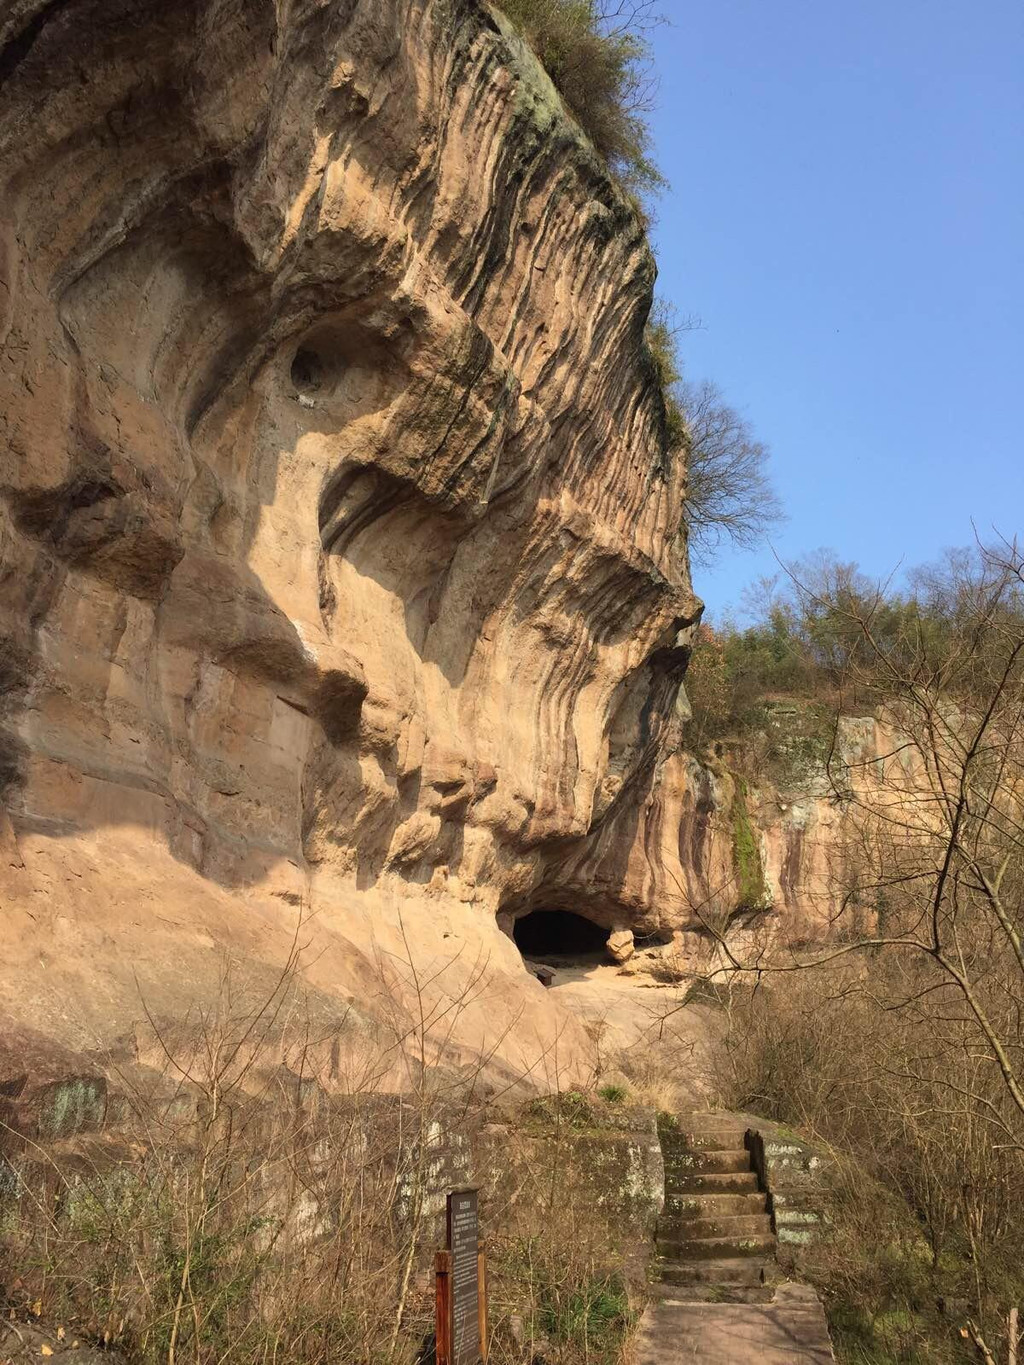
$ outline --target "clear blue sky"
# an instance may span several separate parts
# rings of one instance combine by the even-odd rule
[[[660,91],[653,123],[658,159],[672,187],[658,203],[655,233],[660,292],[683,313],[700,314],[706,329],[680,338],[687,375],[713,378],[773,451],[772,473],[790,519],[772,538],[784,560],[828,545],[873,575],[935,558],[945,546],[970,544],[972,516],[981,530],[1024,531],[1024,8],[1020,0],[846,0],[663,0],[672,24],[654,34]],[[712,569],[696,569],[696,587],[713,615],[738,602],[744,585],[777,567],[768,548],[745,556],[726,550]]]

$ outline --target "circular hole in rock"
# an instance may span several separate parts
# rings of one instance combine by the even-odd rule
[[[324,367],[320,357],[313,349],[301,347],[296,351],[291,368],[291,379],[294,387],[300,394],[311,395],[320,391],[324,382]]]

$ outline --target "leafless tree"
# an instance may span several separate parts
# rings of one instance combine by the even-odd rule
[[[769,453],[765,445],[756,439],[748,422],[726,402],[716,384],[706,381],[680,383],[677,394],[684,415],[688,434],[689,468],[686,514],[692,552],[701,563],[712,561],[725,543],[743,549],[752,548],[782,517],[782,508],[767,475]]]
[[[596,20],[603,28],[613,36],[625,32],[644,32],[660,26],[667,22],[666,18],[657,7],[657,0],[597,0],[593,7]]]

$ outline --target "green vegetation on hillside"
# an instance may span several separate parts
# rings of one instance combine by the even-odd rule
[[[733,850],[738,900],[739,905],[749,909],[760,908],[765,903],[766,889],[759,839],[751,823],[747,810],[745,785],[741,778],[737,783],[733,804]]]
[[[817,706],[822,713],[868,714],[893,696],[912,674],[916,685],[937,690],[961,704],[989,680],[999,653],[978,648],[978,625],[987,624],[993,644],[1024,618],[1024,589],[1012,582],[996,595],[994,575],[984,568],[984,555],[952,551],[942,563],[911,572],[904,587],[872,584],[854,564],[843,563],[824,551],[793,567],[789,580],[772,579],[759,584],[753,623],[742,628],[727,622],[717,627],[701,626],[687,677],[687,692],[693,709],[692,736],[697,745],[716,739],[741,736],[766,727],[766,708],[785,699]]]

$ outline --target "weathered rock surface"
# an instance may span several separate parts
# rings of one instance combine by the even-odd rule
[[[615,930],[609,936],[607,942],[607,952],[614,961],[620,963],[626,963],[634,954],[634,936],[631,930]]]
[[[325,1040],[346,1009],[367,1020],[412,1001],[410,958],[425,965],[437,1001],[463,997],[442,1030],[455,1059],[488,1051],[511,1071],[576,1066],[588,1056],[584,1030],[526,974],[500,923],[539,904],[569,904],[614,929],[680,922],[650,837],[676,843],[685,797],[651,803],[658,767],[678,742],[676,704],[696,602],[679,533],[684,470],[665,456],[661,397],[641,343],[655,273],[641,227],[509,24],[478,0],[302,0],[284,9],[265,0],[83,0],[76,5],[17,0],[0,8],[0,522],[4,957],[0,985],[10,1049],[139,1047],[134,1021],[174,1018],[223,991],[225,957],[254,990],[271,988],[293,938],[302,950],[300,976]]]
[[[609,942],[609,955],[625,963],[624,972],[668,978],[730,961],[717,947],[717,935],[724,932],[736,961],[749,961],[761,951],[818,944],[837,931],[861,928],[866,908],[846,901],[857,867],[871,858],[869,811],[881,797],[880,778],[900,744],[883,719],[843,717],[836,735],[814,708],[793,704],[770,721],[772,761],[764,760],[765,737],[745,737],[698,757],[681,744],[663,755],[636,801],[613,810],[587,841],[566,850],[558,866],[558,895],[568,907],[630,929],[635,950],[620,959]],[[846,791],[856,791],[856,804],[846,799]]]
[[[813,753],[786,780],[744,784],[739,763],[686,753],[682,680],[697,615],[680,528],[685,469],[665,452],[663,401],[641,341],[655,272],[642,228],[520,38],[483,0],[300,0],[285,11],[265,0],[6,1],[0,5],[0,861],[5,950],[0,970],[0,1030],[14,1073],[74,1075],[84,1050],[144,1060],[159,1027],[231,992],[268,997],[294,954],[306,1037],[312,1019],[323,1065],[342,1087],[372,1041],[390,1057],[428,1020],[439,1056],[563,1083],[590,1068],[593,1042],[568,1000],[527,973],[509,934],[516,918],[538,908],[571,909],[603,926],[623,974],[667,978],[708,960],[709,926],[728,924],[737,946],[775,934],[803,942],[829,929],[849,831]],[[845,743],[863,757],[880,747],[872,722],[848,722]]]
[[[671,941],[663,954],[686,969],[728,960],[716,947],[716,934],[725,933],[734,961],[753,961],[759,954],[813,947],[839,934],[857,933],[872,927],[873,907],[860,901],[854,887],[871,874],[877,856],[878,814],[892,807],[904,789],[908,805],[920,797],[920,775],[915,775],[912,752],[886,715],[827,717],[811,702],[766,706],[768,734],[747,736],[701,759],[681,749],[662,764],[645,808],[646,884],[657,888],[647,899],[657,908],[654,918],[640,917],[641,931]]]

